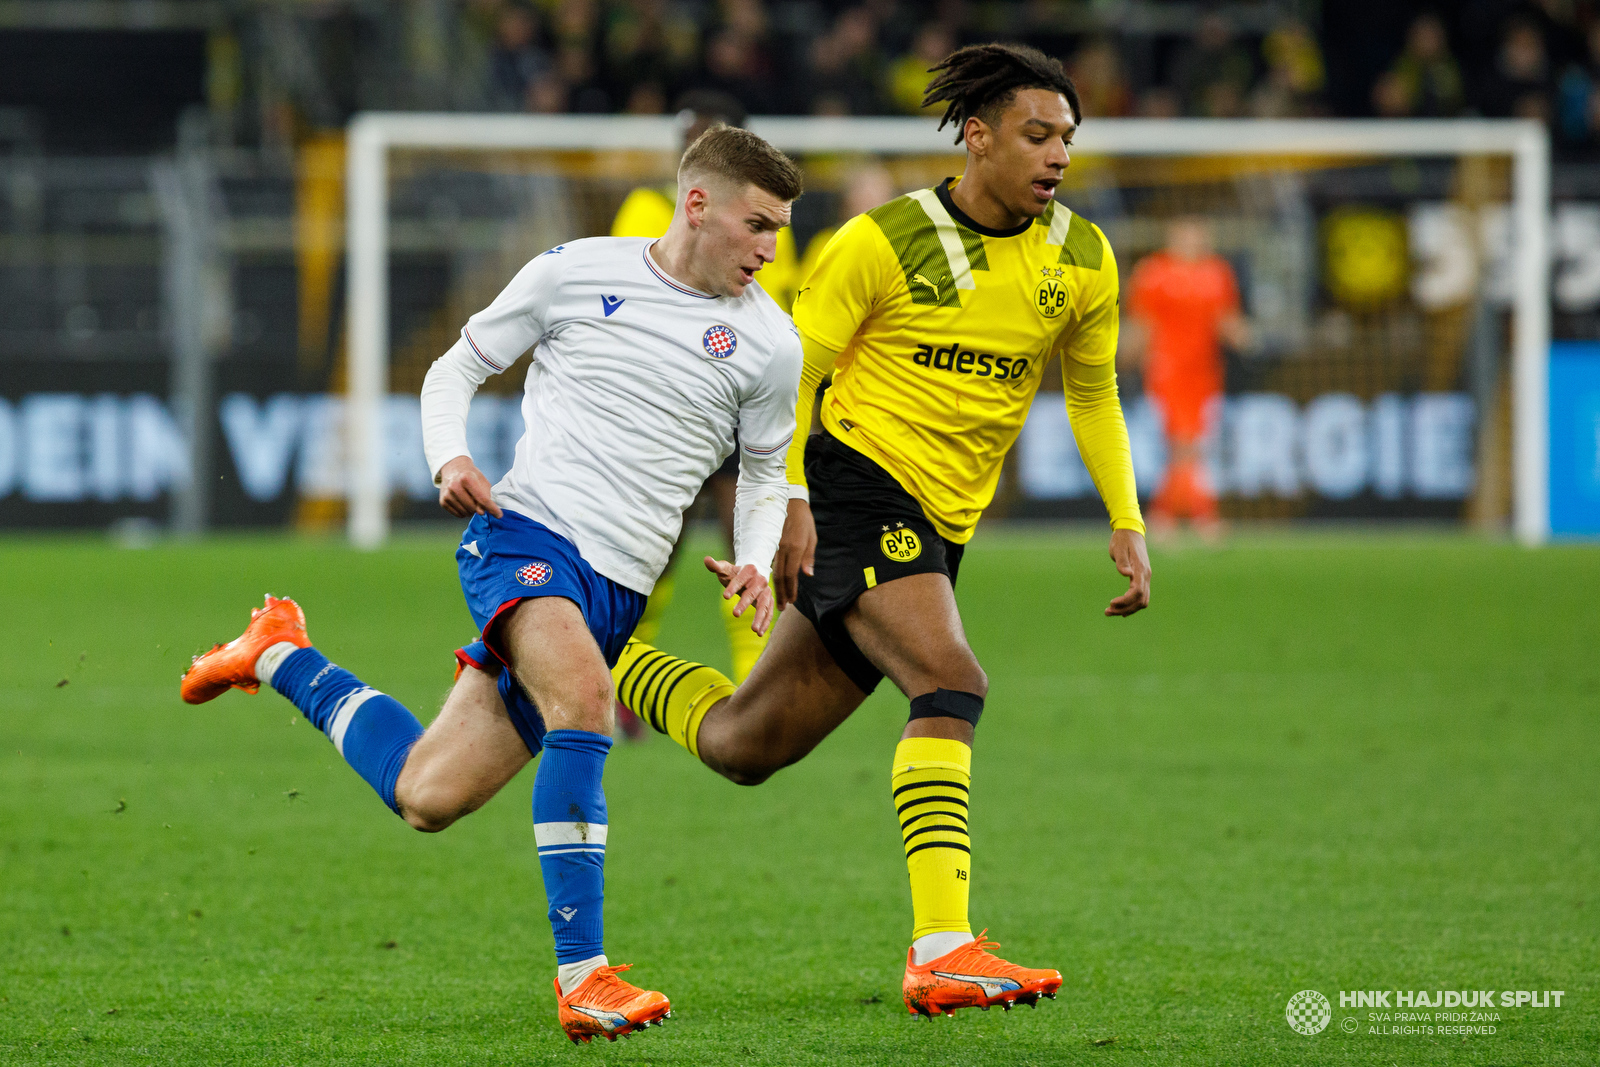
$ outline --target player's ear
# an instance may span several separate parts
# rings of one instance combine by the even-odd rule
[[[986,154],[990,144],[991,131],[986,123],[976,116],[969,116],[964,124],[963,135],[965,145],[969,152],[980,157]]]
[[[706,190],[700,186],[694,186],[689,189],[685,196],[684,206],[686,218],[691,227],[698,228],[703,222],[709,203],[709,196]]]

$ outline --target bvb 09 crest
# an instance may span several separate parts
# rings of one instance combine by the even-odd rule
[[[1042,268],[1045,277],[1034,288],[1033,299],[1036,309],[1044,318],[1055,318],[1066,309],[1068,298],[1067,289],[1060,278],[1064,271],[1059,268]]]
[[[890,560],[903,563],[909,562],[919,557],[922,547],[918,535],[912,530],[901,526],[894,529],[885,531],[880,539],[880,546],[883,553]]]

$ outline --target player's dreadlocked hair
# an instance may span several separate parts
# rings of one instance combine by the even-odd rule
[[[1074,84],[1058,61],[1027,45],[989,43],[965,46],[955,51],[930,71],[936,75],[927,87],[923,101],[924,108],[943,102],[948,104],[939,128],[953,122],[956,129],[956,144],[961,142],[966,120],[975,115],[990,125],[997,125],[998,118],[1019,90],[1036,88],[1056,91],[1066,97],[1076,122],[1082,119],[1080,100]]]

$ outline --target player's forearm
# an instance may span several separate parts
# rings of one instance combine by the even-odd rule
[[[471,354],[463,340],[459,341],[430,367],[421,390],[421,414],[424,450],[434,482],[438,485],[441,468],[451,459],[464,455],[470,456],[466,427],[471,401],[477,389],[488,376],[487,368]]]
[[[785,468],[791,496],[801,499],[809,499],[804,469],[804,459],[806,442],[810,434],[817,393],[826,377],[833,371],[838,353],[802,336],[804,356],[795,412],[795,433],[788,452]]]
[[[789,491],[780,462],[758,461],[746,454],[742,459],[735,501],[734,551],[736,567],[752,563],[763,575],[770,572],[787,514]]]
[[[1109,363],[1101,365],[1084,365],[1067,358],[1063,362],[1066,391],[1066,404],[1079,452],[1107,509],[1113,529],[1132,529],[1142,533],[1145,529],[1139,506],[1126,424],[1117,394],[1114,366]]]

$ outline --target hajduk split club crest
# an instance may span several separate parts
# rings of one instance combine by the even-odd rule
[[[549,581],[553,575],[553,567],[545,561],[534,561],[520,568],[515,572],[517,580],[522,584],[535,587],[541,586]]]
[[[737,346],[737,338],[735,332],[727,325],[717,324],[709,328],[704,334],[702,343],[707,354],[714,358],[725,359],[733,354]]]

